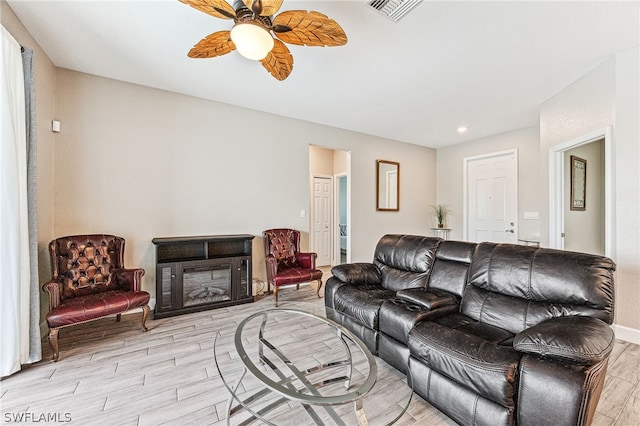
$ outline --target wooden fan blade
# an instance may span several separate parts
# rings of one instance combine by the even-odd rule
[[[228,4],[225,0],[179,0],[179,1],[192,7],[200,11],[221,19],[235,19],[236,16],[235,11],[232,6]]]
[[[317,46],[340,46],[346,44],[347,37],[344,31],[337,22],[318,12],[312,11],[295,10],[282,12],[273,19],[273,26],[279,25],[291,28],[291,31],[279,32],[275,32],[276,36],[281,40],[287,43],[298,45]]]
[[[284,0],[243,0],[243,2],[247,8],[251,10],[258,15],[265,16],[271,16],[275,14],[280,8]]]
[[[287,79],[293,68],[293,58],[288,48],[280,40],[274,39],[274,46],[270,53],[261,61],[263,67],[277,79],[281,81]]]
[[[189,51],[188,56],[192,58],[210,58],[226,54],[236,49],[235,45],[230,37],[230,31],[221,31],[210,34],[199,42]]]

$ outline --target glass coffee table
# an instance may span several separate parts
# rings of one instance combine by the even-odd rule
[[[301,425],[313,424],[360,425],[394,424],[405,413],[413,394],[404,375],[372,355],[363,342],[342,326],[328,319],[324,305],[289,303],[279,307],[261,310],[249,315],[238,324],[223,328],[217,334],[214,346],[215,362],[223,382],[230,394],[226,409],[227,424],[280,424]]]

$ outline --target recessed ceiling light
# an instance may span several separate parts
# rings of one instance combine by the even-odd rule
[[[457,132],[460,133],[464,133],[469,129],[465,126],[460,126],[457,128]]]

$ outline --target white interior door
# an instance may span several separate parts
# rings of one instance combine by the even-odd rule
[[[312,229],[312,251],[317,254],[316,266],[325,266],[331,264],[331,240],[332,190],[332,178],[313,176],[313,206]]]
[[[517,150],[513,150],[479,157],[465,159],[466,169],[467,206],[466,239],[475,242],[490,241],[494,242],[517,243],[517,220],[518,216],[517,199]]]

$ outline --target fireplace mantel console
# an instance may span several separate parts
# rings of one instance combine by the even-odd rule
[[[154,238],[152,242],[156,245],[156,303],[154,318],[160,318],[249,302],[253,302],[252,285],[252,245],[253,235],[243,234],[239,235],[217,235],[211,236]]]

